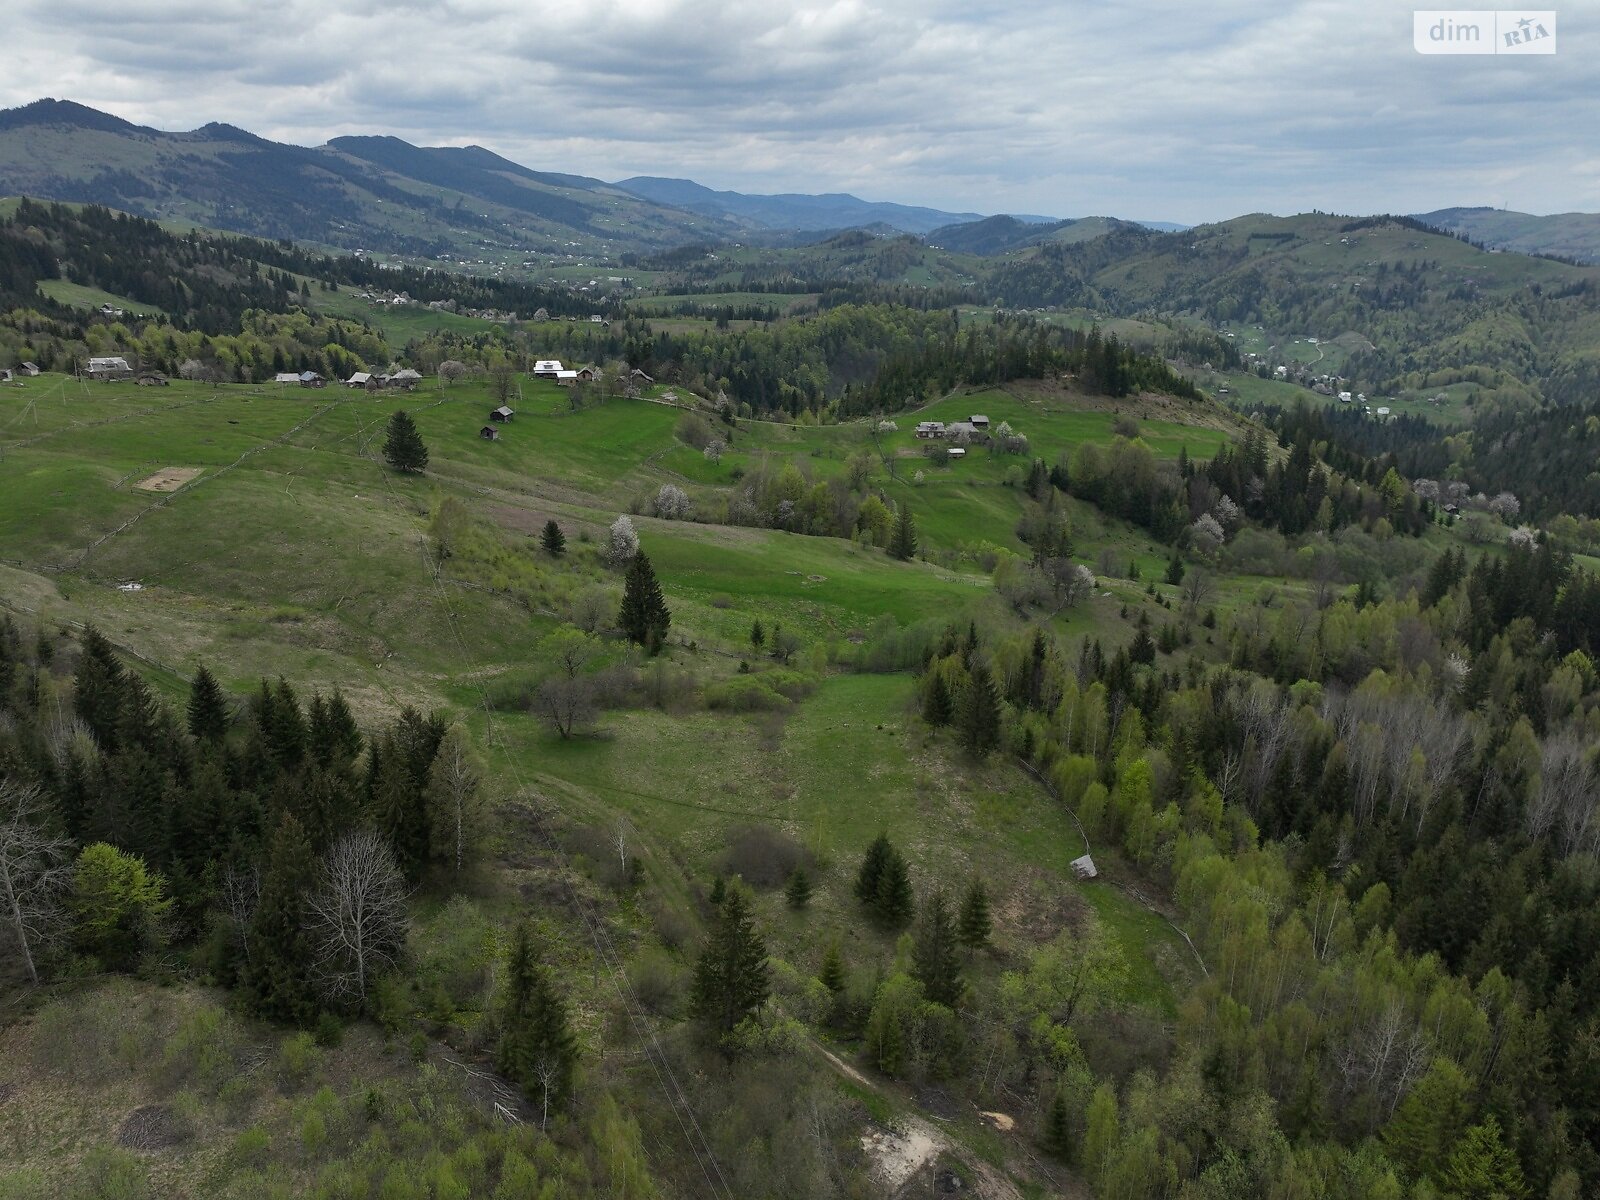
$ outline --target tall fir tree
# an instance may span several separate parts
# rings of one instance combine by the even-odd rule
[[[900,561],[908,561],[917,555],[918,540],[914,521],[909,503],[902,503],[899,508],[891,535],[889,546],[890,555]]]
[[[872,907],[875,914],[882,923],[891,928],[899,928],[906,924],[912,916],[914,905],[914,895],[911,887],[909,871],[905,860],[898,850],[892,847],[884,863]]]
[[[566,546],[566,536],[554,518],[550,518],[543,528],[541,535],[541,545],[545,552],[553,557],[559,557],[564,554]]]
[[[312,973],[313,951],[308,933],[308,901],[316,884],[316,860],[304,829],[291,813],[284,813],[272,834],[260,883],[259,901],[250,924],[246,979],[255,1010],[267,1018],[305,1025],[317,1010],[315,983]]]
[[[957,923],[949,902],[942,889],[935,889],[925,903],[918,921],[913,949],[913,976],[921,983],[928,999],[953,1010],[958,1007],[965,992],[965,983],[961,974]]]
[[[754,927],[745,892],[741,886],[730,886],[718,913],[715,927],[695,967],[690,1001],[695,1016],[723,1036],[731,1033],[740,1022],[760,1009],[769,995],[767,956],[764,943]]]
[[[395,470],[407,473],[421,472],[427,467],[429,454],[413,419],[406,410],[396,410],[388,422],[383,450],[386,460]]]
[[[654,656],[662,650],[670,624],[670,612],[648,556],[641,551],[630,561],[625,577],[624,593],[617,622],[625,636],[645,649],[647,654]]]
[[[971,949],[980,949],[988,945],[992,930],[989,901],[986,886],[981,878],[974,876],[963,897],[959,919],[959,934],[962,944]]]
[[[895,852],[886,832],[880,832],[867,849],[863,857],[854,886],[854,890],[857,900],[865,906],[871,906],[875,903],[881,878],[888,859]]]
[[[540,962],[531,925],[525,920],[517,924],[507,962],[504,997],[501,1008],[501,1033],[495,1059],[499,1072],[520,1085],[530,1100],[541,1107],[541,1127],[546,1126],[551,1109],[561,1107],[572,1093],[578,1046],[570,1028],[568,1013],[546,966]]]
[[[785,896],[788,906],[795,911],[803,911],[809,904],[813,887],[803,864],[797,864],[785,885]]]
[[[998,693],[988,668],[981,657],[973,654],[968,687],[963,694],[957,719],[964,747],[975,758],[983,759],[998,746],[1000,727],[1000,710]]]
[[[942,673],[936,663],[931,671],[928,682],[924,690],[922,711],[925,722],[936,727],[947,725],[953,716],[953,705],[949,687],[945,681]]]
[[[187,725],[189,733],[198,741],[215,743],[222,740],[227,731],[228,717],[226,701],[218,681],[202,662],[192,680],[187,707]]]
[[[832,994],[837,995],[844,990],[846,983],[844,966],[838,943],[834,941],[829,944],[819,971],[818,979]]]

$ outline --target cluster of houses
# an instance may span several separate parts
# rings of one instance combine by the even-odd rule
[[[965,456],[965,443],[982,442],[989,440],[990,418],[983,414],[972,414],[967,420],[947,423],[938,421],[920,421],[915,428],[914,437],[924,440],[942,440],[954,443],[946,452],[949,458],[959,459]]]
[[[342,381],[345,387],[370,391],[387,389],[414,390],[424,377],[418,372],[407,367],[391,374],[382,374],[364,371],[355,372],[346,380]],[[320,373],[310,370],[302,372],[280,372],[275,375],[273,382],[280,385],[321,389],[329,382]]]
[[[14,383],[24,377],[37,377],[40,373],[40,367],[31,362],[24,362],[13,368],[0,369],[0,383]]]

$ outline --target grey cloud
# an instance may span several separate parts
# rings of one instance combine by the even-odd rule
[[[870,196],[956,208],[1209,219],[1260,209],[1397,210],[1502,200],[1540,211],[1600,207],[1600,171],[1575,141],[1600,102],[1600,35],[1581,13],[1563,13],[1561,53],[1549,59],[1425,58],[1411,51],[1410,12],[1361,0],[1140,0],[1116,6],[926,0],[597,0],[587,3],[447,0],[294,0],[278,5],[215,0],[203,9],[173,0],[29,0],[11,23],[22,44],[0,86],[4,104],[63,94],[166,129],[224,120],[269,136],[313,145],[339,133],[386,132],[425,144],[480,143],[532,166],[601,175],[678,174],[746,190],[855,190]]]

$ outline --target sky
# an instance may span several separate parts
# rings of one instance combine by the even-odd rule
[[[676,176],[742,192],[836,191],[945,209],[1200,222],[1260,211],[1419,212],[1455,205],[1490,205],[1541,213],[1600,209],[1600,0],[1559,10],[1554,56],[1422,56],[1412,48],[1412,10],[1383,0],[1141,0],[1097,4],[1010,0],[182,0],[4,0],[8,29],[0,108],[49,96],[72,100],[172,131],[221,120],[273,139],[314,146],[341,134],[388,133],[422,145],[481,145],[531,167],[617,179],[640,174]]]

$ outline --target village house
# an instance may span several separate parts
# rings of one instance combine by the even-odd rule
[[[943,422],[933,421],[920,421],[915,428],[915,436],[920,439],[942,439],[945,435],[945,426]]]
[[[275,374],[273,382],[280,385],[297,385],[301,382],[299,373],[289,372],[280,372]]]
[[[90,357],[85,373],[92,378],[104,380],[126,379],[132,377],[134,373],[125,357]]]
[[[629,381],[637,385],[653,385],[655,380],[641,369],[635,368],[629,373]]]
[[[299,374],[296,378],[301,386],[311,388],[321,388],[325,386],[325,379],[318,373],[309,370]]]
[[[576,377],[579,382],[594,382],[599,378],[600,372],[598,368],[592,365],[585,365],[577,370]]]
[[[20,375],[30,377],[37,377],[40,373],[40,368],[31,361],[27,361],[20,364],[17,370]]]
[[[990,420],[988,416],[983,414],[974,414],[969,417],[970,424],[981,431],[987,431],[990,427]]]
[[[347,387],[363,389],[367,388],[373,378],[372,373],[365,371],[359,371],[352,374],[345,382]]]
[[[971,441],[986,437],[984,431],[980,430],[975,423],[968,421],[960,421],[947,424],[944,432],[946,437],[954,440]]]
[[[388,386],[404,388],[406,390],[414,390],[423,377],[420,373],[410,368],[404,368],[388,377]]]

